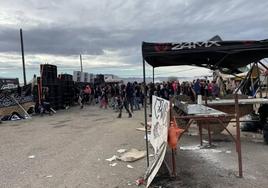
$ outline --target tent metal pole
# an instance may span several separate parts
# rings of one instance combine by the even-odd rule
[[[266,98],[268,95],[267,96],[268,91],[268,76],[265,76],[266,82]],[[265,65],[260,61],[258,63],[262,65],[267,71],[268,69],[268,67]]]
[[[243,177],[242,160],[241,144],[240,131],[240,122],[239,122],[240,120],[239,113],[240,115],[239,110],[239,98],[237,93],[236,92],[234,96],[235,100],[235,109],[236,125],[236,149],[238,156],[238,161],[239,173],[239,177],[241,178]]]
[[[243,81],[239,84],[238,88],[235,89],[235,93],[239,93],[238,92],[242,87],[245,87],[243,86],[247,83],[246,82],[250,80],[250,77],[252,73],[252,66],[251,68],[248,72],[246,76]]]
[[[254,74],[253,76],[253,71],[255,67],[255,63],[253,63],[253,66],[251,63],[251,69],[252,69],[250,77],[251,87],[251,96],[254,96],[255,91],[253,79]]]
[[[268,67],[265,65],[260,61],[258,62],[265,68],[266,68],[267,71],[268,69]]]
[[[143,58],[143,79],[144,95],[144,114],[145,124],[145,128],[146,144],[146,149],[147,163],[147,167],[149,167],[149,154],[148,139],[148,129],[147,125],[148,127],[147,122],[147,90],[146,81],[145,66],[145,61]]]
[[[155,75],[154,70],[154,66],[153,69],[153,83],[156,83],[154,81]]]
[[[258,89],[256,90],[256,94],[255,94],[256,96],[259,88],[260,91],[260,98],[262,98],[263,97],[262,92],[262,87],[261,83],[262,85],[260,74],[260,70],[257,62],[255,62],[255,66],[257,67],[257,71],[258,83]]]

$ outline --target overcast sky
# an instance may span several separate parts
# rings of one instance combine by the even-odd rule
[[[26,66],[28,78],[39,71],[40,63],[58,64],[58,73],[65,72],[71,73],[75,70],[79,70],[79,54],[83,53],[84,71],[96,73],[113,73],[123,77],[142,75],[141,52],[141,41],[159,42],[204,41],[215,35],[219,35],[225,40],[252,39],[263,39],[268,38],[268,17],[266,13],[268,8],[268,0],[253,1],[247,0],[230,0],[226,1],[206,0],[108,0],[20,0],[7,1],[2,0],[0,4],[0,77],[22,77],[19,29],[23,28]],[[206,69],[183,67],[156,70],[156,75],[161,76],[169,75],[182,76],[202,75],[208,73]]]

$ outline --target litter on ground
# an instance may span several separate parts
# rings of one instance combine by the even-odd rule
[[[117,159],[118,157],[115,155],[114,155],[110,158],[104,160],[111,162]]]
[[[121,154],[122,153],[126,152],[126,149],[118,149],[117,152]]]
[[[133,169],[134,167],[130,165],[127,165],[128,168]]]
[[[114,163],[110,164],[111,167],[113,167],[117,165],[117,163]]]
[[[140,127],[135,129],[138,131],[142,131],[145,132],[145,130],[146,132],[145,127]],[[146,130],[149,132],[152,130],[148,129]]]
[[[136,149],[132,149],[127,152],[121,155],[118,159],[119,159],[126,162],[131,162],[144,158],[146,154],[146,151],[140,151]]]

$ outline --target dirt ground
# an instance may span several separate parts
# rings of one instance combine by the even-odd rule
[[[143,111],[135,111],[133,116],[130,120],[125,112],[122,119],[116,119],[117,114],[110,109],[106,110],[91,106],[87,106],[81,111],[77,106],[66,110],[58,111],[54,116],[35,116],[29,120],[6,122],[0,125],[0,187],[10,188],[19,187],[28,188],[35,187],[63,187],[113,188],[136,187],[135,180],[144,175],[146,168],[146,158],[132,163],[116,161],[117,165],[112,167],[106,159],[118,154],[116,150],[136,148],[145,151],[144,132],[136,131],[136,127],[141,127],[140,122],[143,122]],[[242,144],[242,152],[244,172],[244,178],[236,177],[238,169],[235,146],[229,137],[225,134],[213,138],[213,147],[198,148],[199,138],[197,134],[197,129],[193,126],[189,133],[183,137],[179,145],[180,149],[177,153],[177,169],[178,177],[174,180],[169,179],[164,166],[151,187],[244,187],[266,187],[268,183],[268,145],[264,145],[260,134],[243,133]],[[135,168],[127,168],[128,163]]]
[[[256,133],[242,132],[242,151],[243,173],[243,178],[238,178],[238,159],[234,143],[230,137],[225,131],[220,135],[216,135],[212,136],[212,145],[210,148],[207,141],[207,134],[204,139],[204,146],[200,147],[197,127],[192,126],[190,132],[182,137],[181,141],[179,144],[180,148],[177,152],[176,159],[177,163],[176,167],[178,175],[175,180],[169,178],[166,168],[162,168],[159,176],[155,179],[153,187],[165,187],[169,188],[186,187],[212,188],[235,187],[251,188],[254,187],[267,187],[268,183],[268,146],[263,143],[262,134]],[[235,136],[235,127],[229,125],[231,131]]]
[[[145,144],[143,132],[135,131],[136,127],[139,127],[142,120],[142,111],[137,112],[133,115],[133,119],[129,119],[125,113],[121,119],[116,118],[117,114],[109,109],[107,110],[92,106],[86,106],[82,111],[77,107],[70,108],[69,110],[63,110],[52,116],[35,116],[30,120],[6,122],[0,125],[0,187],[11,188],[19,187],[28,188],[37,188],[41,187],[48,188],[60,187],[69,188],[80,187],[95,188],[136,187],[135,180],[144,174],[146,164],[146,160],[144,159],[131,163],[132,169],[127,168],[127,162],[115,161],[118,165],[111,167],[106,159],[118,154],[117,149],[129,149],[134,148],[144,150]]]

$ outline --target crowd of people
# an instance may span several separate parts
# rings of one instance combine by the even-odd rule
[[[106,84],[93,86],[87,85],[80,89],[78,93],[78,101],[82,109],[84,104],[99,105],[100,108],[107,109],[108,107],[118,111],[118,118],[122,118],[122,110],[125,109],[128,114],[128,117],[131,118],[134,111],[139,110],[143,107],[145,89],[143,83],[139,83],[135,82],[131,83],[129,82],[126,84],[120,83],[110,84],[112,83]],[[216,81],[212,81],[199,79],[191,81],[193,82],[187,81],[181,83],[177,80],[158,83],[149,83],[146,87],[147,91],[147,95],[149,98],[148,102],[152,103],[152,96],[154,95],[168,100],[172,97],[178,95],[184,95],[189,96],[194,103],[197,99],[197,95],[212,97],[219,97],[221,94],[221,90],[219,86]]]
[[[144,84],[135,82],[128,82],[127,84],[121,83],[106,83],[96,85],[92,84],[76,85],[75,88],[75,97],[74,101],[78,102],[82,110],[85,104],[92,105],[99,105],[99,107],[104,109],[111,108],[118,112],[118,118],[121,118],[123,109],[125,109],[128,114],[128,117],[131,118],[135,110],[139,110],[144,106],[145,91]],[[217,80],[210,81],[206,79],[197,79],[192,81],[186,81],[180,82],[179,80],[169,81],[157,83],[148,83],[146,86],[148,101],[151,106],[152,102],[152,97],[153,95],[169,100],[172,96],[183,95],[187,96],[193,102],[197,102],[197,96],[199,95],[216,98],[226,94],[230,94],[234,91],[238,84],[228,84],[228,82],[221,82],[221,83]],[[52,114],[51,107],[44,98],[41,102],[43,109],[48,109],[47,111]],[[49,95],[43,92],[42,99]],[[47,91],[44,88],[43,91]]]
[[[128,117],[131,118],[134,110],[140,110],[143,105],[144,92],[144,88],[142,84],[137,82],[131,83],[130,82],[126,84],[108,84],[93,86],[87,85],[80,89],[78,99],[79,103],[82,109],[85,103],[89,104],[98,105],[102,108],[106,109],[109,107],[119,112],[118,118],[122,118],[122,110],[124,109],[128,112]]]

